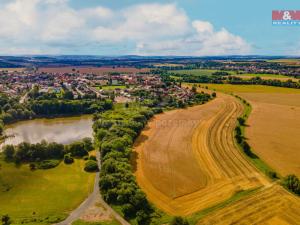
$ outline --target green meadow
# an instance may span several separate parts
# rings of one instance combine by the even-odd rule
[[[72,165],[67,165],[62,162],[56,168],[45,170],[39,170],[31,171],[28,164],[17,166],[13,163],[6,163],[0,154],[0,216],[8,214],[14,224],[40,225],[51,224],[63,219],[87,197],[92,191],[94,182],[95,174],[84,172],[84,160],[76,160]]]
[[[210,76],[214,73],[220,71],[218,70],[214,70],[198,69],[194,69],[190,70],[180,70],[168,71],[171,73],[184,74],[198,76]],[[231,74],[235,74],[235,72],[231,71],[225,71],[223,72],[227,72]]]

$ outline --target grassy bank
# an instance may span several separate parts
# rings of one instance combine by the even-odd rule
[[[84,160],[75,160],[74,164],[70,165],[66,165],[62,162],[57,168],[46,170],[39,170],[31,171],[26,163],[18,167],[13,163],[8,163],[3,160],[3,156],[0,156],[0,200],[1,204],[0,211],[0,215],[8,214],[14,224],[25,224],[38,225],[51,224],[65,218],[69,212],[78,206],[88,195],[92,191],[95,174],[88,173],[84,172]]]

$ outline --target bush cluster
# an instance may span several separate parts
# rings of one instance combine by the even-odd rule
[[[282,185],[290,191],[300,196],[300,182],[299,178],[295,175],[289,175],[285,177],[282,182]]]

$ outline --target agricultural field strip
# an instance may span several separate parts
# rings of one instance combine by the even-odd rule
[[[146,192],[150,200],[156,203],[162,209],[171,214],[187,215],[210,206],[215,203],[220,201],[224,201],[237,191],[253,188],[268,184],[268,181],[249,163],[246,160],[234,142],[233,132],[236,122],[236,118],[241,114],[243,109],[241,104],[231,96],[223,95],[221,97],[225,104],[214,117],[207,121],[200,123],[196,130],[191,130],[192,146],[193,151],[198,162],[202,169],[201,173],[205,180],[197,191],[173,198],[162,193],[159,188],[155,188],[155,184],[152,180],[147,178],[147,173],[142,177],[137,174],[138,181],[141,186]],[[173,141],[173,137],[177,128],[173,127],[169,129],[170,136],[168,145]],[[142,150],[141,158],[144,158],[144,153],[147,152],[147,145],[145,144]],[[176,118],[180,111],[172,115],[172,118]],[[207,129],[202,129],[202,132],[198,132],[202,125]],[[151,133],[155,132],[155,128],[150,134],[151,139],[155,139],[155,135],[151,137]],[[142,163],[142,170],[145,171],[145,163]],[[222,186],[223,193],[219,193]],[[206,146],[201,146],[204,142]],[[171,153],[167,151],[167,156]]]
[[[274,185],[267,186],[256,193],[231,204],[224,208],[217,211],[213,212],[209,215],[199,222],[199,225],[206,225],[213,224],[217,225],[232,224],[259,224],[263,225],[268,224],[278,224],[270,222],[274,219],[278,220],[282,223],[279,224],[300,224],[300,204],[299,199],[288,192],[280,186],[276,184],[272,184]]]

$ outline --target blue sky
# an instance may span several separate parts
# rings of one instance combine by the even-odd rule
[[[175,1],[167,0],[163,1],[109,0],[0,0],[0,26],[5,28],[0,31],[0,54],[78,54],[111,55],[137,54],[142,55],[216,55],[239,54],[290,55],[300,55],[300,27],[271,26],[271,11],[285,9],[300,10],[300,0],[253,0],[249,1],[233,0],[179,0]]]

